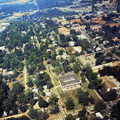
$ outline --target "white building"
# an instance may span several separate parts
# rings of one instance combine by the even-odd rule
[[[103,119],[103,117],[99,111],[97,114],[96,112],[96,116],[101,119]]]
[[[79,53],[82,51],[82,47],[80,46],[76,46],[78,47],[73,47],[74,50]]]

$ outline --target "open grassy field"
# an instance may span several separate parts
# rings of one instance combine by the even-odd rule
[[[76,98],[77,89],[73,90],[66,91],[62,91],[61,87],[58,87],[57,90],[61,98],[63,105],[65,102],[67,97],[71,97],[71,99],[73,99],[75,106],[74,110],[81,110],[83,106],[84,105],[80,104],[79,105],[78,98]],[[85,83],[82,83],[81,89],[84,91],[88,91],[89,93],[89,97],[91,97],[92,95],[93,99],[94,97],[95,103],[100,100],[99,98],[95,92],[95,91],[88,88],[88,82],[83,82]],[[87,105],[90,106],[91,106],[91,104]],[[69,110],[68,112],[70,112]]]

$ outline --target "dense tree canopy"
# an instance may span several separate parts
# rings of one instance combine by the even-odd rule
[[[74,109],[74,105],[75,106],[73,101],[72,98],[68,97],[67,99],[66,97],[66,103],[65,101],[66,108],[67,110],[71,110]]]

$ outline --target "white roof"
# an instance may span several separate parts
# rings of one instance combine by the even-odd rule
[[[47,85],[46,85],[42,87],[45,89],[47,89]]]
[[[4,26],[9,25],[9,23],[3,23],[0,25]]]
[[[32,89],[32,92],[38,93],[38,89],[37,88],[33,88],[35,89]]]
[[[100,51],[101,49],[102,48],[98,47],[97,46],[96,51]]]
[[[96,112],[96,116],[102,119],[103,119],[103,117],[99,111],[97,114]]]
[[[69,45],[72,46],[74,46],[75,42],[71,41],[69,41]]]
[[[79,46],[80,47],[73,47],[74,50],[80,53],[82,50],[83,49]]]
[[[5,50],[5,46],[1,46],[0,49],[1,50]]]
[[[78,38],[87,39],[87,37],[85,35],[81,34],[82,35],[77,35]]]
[[[68,56],[65,52],[62,56],[63,59],[66,59]]]
[[[11,75],[15,73],[12,71],[10,71],[6,73],[9,75],[10,73]]]
[[[7,116],[7,112],[4,111],[3,113],[3,117],[6,117]]]
[[[45,92],[46,96],[51,96],[51,92],[46,92],[46,94]]]

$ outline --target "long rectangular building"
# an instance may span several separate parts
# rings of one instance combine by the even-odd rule
[[[80,87],[81,83],[81,82],[77,76],[77,75],[72,72],[68,73],[67,73],[63,75],[60,75],[59,78],[62,88],[63,92],[64,91],[75,89]]]

